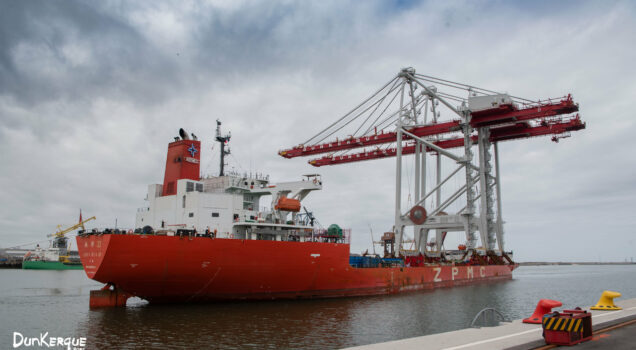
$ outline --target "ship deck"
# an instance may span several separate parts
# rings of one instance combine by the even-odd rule
[[[542,336],[542,329],[541,325],[522,323],[521,319],[495,327],[470,328],[454,331],[387,342],[348,348],[348,350],[386,350],[399,349],[403,350],[418,349],[439,349],[452,350],[467,349],[471,350],[486,349],[528,349],[547,348]],[[624,324],[630,321],[636,320],[636,298],[625,300],[616,299],[615,303],[624,309],[619,311],[599,311],[586,309],[592,313],[592,322],[595,335],[591,341],[581,343],[576,346],[577,349],[600,349],[613,348],[617,349],[634,348],[636,343],[636,324]],[[612,326],[624,325],[606,333],[597,334],[598,331]]]

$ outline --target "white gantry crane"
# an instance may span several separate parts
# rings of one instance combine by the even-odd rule
[[[578,106],[569,95],[560,98],[534,101],[510,95],[417,73],[413,68],[404,68],[381,88],[345,115],[300,145],[280,151],[280,155],[287,158],[323,155],[308,162],[316,167],[392,157],[396,158],[395,224],[393,229],[398,256],[422,254],[426,261],[443,261],[448,253],[442,246],[447,232],[465,231],[465,245],[460,245],[454,253],[460,255],[462,260],[475,259],[480,262],[503,263],[512,261],[504,249],[504,240],[498,146],[498,142],[548,135],[556,142],[585,127],[578,114]],[[403,158],[413,156],[413,203],[403,208]],[[406,228],[412,231],[415,242],[414,249],[404,249]],[[427,183],[427,166],[433,167],[435,182]],[[428,212],[424,207],[428,199],[432,202]],[[427,163],[427,154],[435,159]],[[450,188],[452,183],[460,183],[456,188]],[[473,146],[477,147],[477,155],[473,155]],[[450,213],[452,206],[461,208]],[[442,161],[452,163],[444,167]],[[434,235],[429,243],[431,231]]]

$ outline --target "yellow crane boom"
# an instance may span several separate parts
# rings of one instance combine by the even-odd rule
[[[85,230],[84,223],[85,223],[91,220],[95,220],[97,218],[94,216],[82,221],[77,224],[62,230],[62,226],[60,225],[57,226],[58,232],[56,232],[52,234],[47,235],[47,237],[51,237],[54,236],[57,238],[66,236],[65,235],[65,234],[76,229],[80,227]]]

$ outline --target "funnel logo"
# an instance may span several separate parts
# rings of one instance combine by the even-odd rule
[[[195,155],[198,151],[196,147],[195,148],[194,144],[190,144],[192,145],[187,149],[188,153],[189,151],[192,157],[195,157]]]

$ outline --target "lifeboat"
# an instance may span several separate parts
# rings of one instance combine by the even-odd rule
[[[275,207],[276,210],[288,211],[293,212],[299,212],[301,208],[301,205],[299,200],[291,198],[283,197],[281,197],[278,201],[276,206]]]

